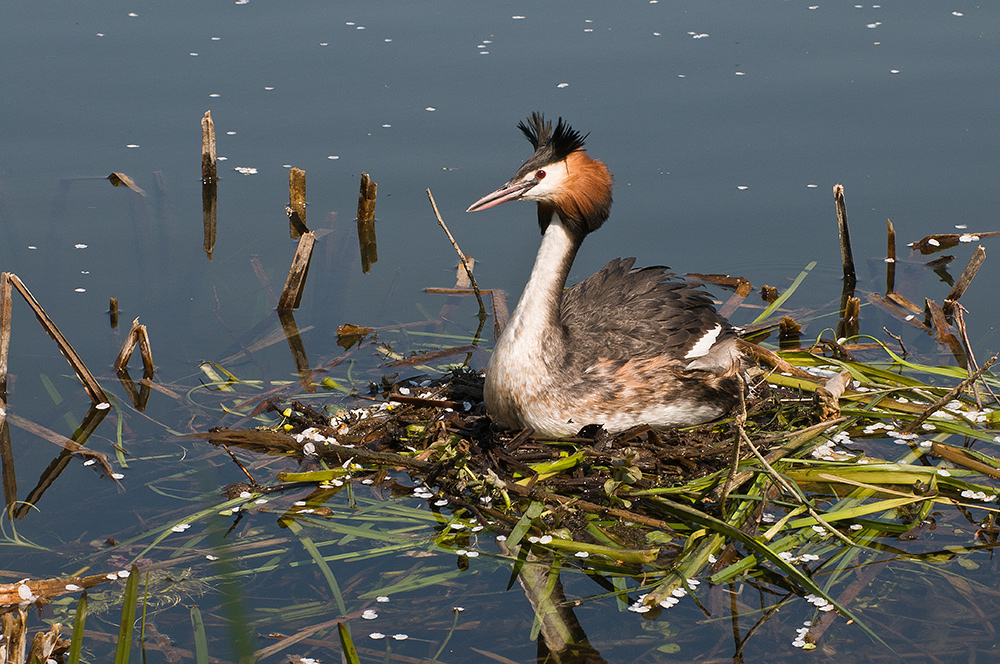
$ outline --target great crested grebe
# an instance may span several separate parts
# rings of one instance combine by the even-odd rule
[[[565,290],[567,276],[583,239],[606,221],[611,208],[613,179],[604,163],[590,158],[583,149],[585,137],[559,119],[554,130],[541,114],[536,113],[518,126],[536,150],[505,185],[472,204],[467,211],[483,210],[511,200],[537,201],[538,222],[543,236],[529,280],[487,366],[484,390],[486,410],[496,421],[510,428],[531,427],[539,436],[574,436],[584,425],[599,424],[612,433],[642,424],[660,428],[700,424],[727,414],[740,399],[741,358],[734,328],[716,311],[708,295],[696,286],[677,279],[662,266],[633,269],[634,258],[616,259],[579,284]]]

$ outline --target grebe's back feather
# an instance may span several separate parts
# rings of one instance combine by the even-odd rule
[[[711,346],[738,337],[729,322],[718,315],[708,294],[700,288],[676,277],[663,265],[632,269],[636,258],[614,259],[596,273],[565,292],[561,306],[562,320],[570,346],[601,360],[626,360],[636,357],[664,356],[678,359],[682,367],[705,353],[687,356],[707,334],[716,334]]]

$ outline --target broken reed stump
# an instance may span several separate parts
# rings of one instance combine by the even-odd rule
[[[290,237],[295,240],[308,231],[306,223],[306,175],[304,170],[297,168],[291,168],[289,172],[289,203],[286,209],[288,216]]]
[[[2,484],[5,504],[8,511],[17,500],[17,486],[14,459],[7,416],[8,363],[11,332],[12,296],[12,283],[7,273],[0,275],[0,484]]]
[[[206,111],[201,121],[202,129],[202,180],[203,184],[217,181],[217,165],[216,142],[214,123],[212,119],[210,111]]]
[[[374,225],[377,190],[377,183],[371,181],[369,175],[363,172],[361,176],[357,220],[358,234],[363,273],[367,274],[370,270],[371,264],[378,261],[376,238]]]
[[[7,392],[7,382],[9,347],[11,332],[12,284],[6,272],[0,278],[0,401],[6,402]],[[0,422],[4,421],[5,411],[0,414]]]
[[[837,211],[844,279],[845,285],[849,284],[852,291],[857,282],[851,246],[843,184],[836,184],[833,190]]]
[[[287,311],[299,307],[307,276],[316,237],[312,231],[307,231],[300,236],[296,252],[276,308],[279,311]]]
[[[50,625],[49,630],[36,632],[29,650],[28,655],[27,662],[41,662],[56,661],[50,657],[56,648],[61,643],[60,636],[62,624],[57,622]]]
[[[115,187],[123,186],[133,191],[141,196],[145,197],[147,196],[146,192],[133,181],[127,174],[119,172],[112,172],[107,178],[112,184]]]
[[[109,314],[110,324],[113,329],[117,329],[119,320],[119,306],[117,297],[111,297],[109,305]]]
[[[12,273],[1,273],[0,282],[6,282],[20,293],[22,297],[32,309],[39,323],[50,337],[55,340],[60,351],[67,360],[83,384],[85,390],[95,404],[102,404],[107,403],[104,391],[101,387],[75,350],[20,279]],[[5,285],[0,288],[0,293],[10,286]],[[10,309],[8,306],[8,318]]]
[[[299,307],[307,276],[316,237],[306,226],[306,175],[304,170],[292,167],[289,172],[289,203],[285,210],[288,216],[290,237],[300,239],[276,309],[281,313]]]
[[[947,313],[949,302],[955,303],[962,296],[984,261],[986,256],[985,248],[980,244],[974,252],[972,257],[963,272],[954,284],[951,290],[945,299],[945,308]]]
[[[133,322],[128,336],[125,341],[114,364],[115,371],[120,372],[125,370],[135,348],[139,347],[144,369],[144,378],[152,378],[155,372],[155,366],[153,362],[150,343],[146,326],[139,324],[137,317]]]
[[[925,325],[935,331],[935,338],[938,343],[948,346],[959,366],[968,370],[969,364],[965,351],[957,337],[951,333],[943,307],[935,301],[925,298]]]
[[[855,297],[854,293],[857,280],[850,239],[845,197],[843,184],[836,184],[833,189],[837,212],[843,271],[843,289],[839,311],[840,317],[837,328],[838,339],[849,338],[858,334],[860,329],[860,299]]]
[[[203,248],[209,260],[212,260],[216,240],[217,222],[217,166],[216,143],[214,125],[210,111],[206,111],[205,115],[202,120],[202,187],[204,239]]]
[[[837,330],[838,339],[847,339],[858,335],[860,331],[860,298],[852,295],[846,299],[843,306],[841,319],[838,321]]]
[[[886,288],[886,293],[890,293],[894,291],[895,281],[895,264],[896,258],[895,237],[895,233],[893,225],[890,219],[887,219],[887,256],[886,261],[887,265]]]

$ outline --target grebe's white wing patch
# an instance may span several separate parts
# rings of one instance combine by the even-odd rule
[[[716,323],[714,327],[706,332],[685,355],[684,359],[689,360],[701,357],[707,354],[715,343],[722,331],[722,327],[720,323]]]

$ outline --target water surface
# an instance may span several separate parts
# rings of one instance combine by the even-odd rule
[[[307,170],[310,228],[334,230],[320,239],[297,320],[313,367],[339,358],[335,327],[346,322],[378,326],[422,320],[445,303],[422,288],[453,285],[456,260],[425,199],[429,187],[462,248],[475,258],[479,284],[518,296],[539,239],[531,207],[517,204],[466,217],[467,205],[505,181],[531,152],[515,124],[536,109],[586,132],[591,155],[606,161],[617,179],[613,217],[582,249],[570,279],[581,280],[615,256],[637,255],[639,264],[667,264],[680,272],[720,272],[785,287],[810,260],[819,264],[796,295],[796,307],[821,307],[840,295],[840,261],[831,188],[844,183],[862,285],[878,291],[888,217],[905,243],[932,233],[997,230],[997,61],[1000,8],[991,4],[920,2],[874,4],[778,2],[487,3],[147,2],[40,3],[5,6],[0,29],[4,97],[0,107],[0,269],[19,274],[120,404],[89,445],[114,457],[114,443],[129,451],[122,492],[73,462],[16,531],[50,553],[12,551],[4,567],[17,577],[79,571],[92,543],[161,529],[240,473],[218,450],[173,436],[227,423],[218,395],[199,392],[201,361],[212,361],[264,388],[298,379],[284,339],[248,354],[243,350],[278,330],[271,293],[279,291],[293,252],[284,211],[289,166]],[[447,583],[406,596],[391,624],[354,620],[354,634],[409,632],[391,650],[418,659],[436,653],[459,602],[466,609],[441,661],[478,661],[470,649],[495,638],[498,651],[519,662],[533,659],[530,605],[506,588],[507,568],[483,557]],[[658,661],[656,645],[686,634],[677,661],[732,657],[732,649],[716,645],[730,626],[708,619],[692,602],[653,622],[614,610],[614,600],[601,599],[578,610],[589,636],[608,661]],[[68,436],[89,402],[22,302],[15,302],[9,411]],[[243,587],[258,634],[303,627],[280,614],[288,604],[331,601],[309,558],[296,550],[296,563],[251,576]],[[131,408],[110,367],[122,339],[107,323],[108,298],[118,297],[125,326],[136,315],[149,328],[160,381],[183,400],[154,392],[145,414]],[[210,262],[202,251],[199,120],[210,109],[216,122],[220,157],[218,242]],[[994,262],[988,260],[965,298],[973,347],[985,357],[997,351]],[[378,181],[379,263],[361,275],[353,226],[360,172]],[[59,449],[15,428],[12,439],[22,497]],[[749,642],[748,661],[778,652],[789,662],[807,656],[792,648],[795,621],[787,618]],[[365,562],[337,568],[341,579],[364,578],[363,590],[343,582],[350,611],[368,607],[379,586]],[[354,356],[351,388],[380,378],[382,356],[372,350]],[[470,336],[478,324],[471,301],[458,309],[445,333]],[[918,580],[901,615],[936,622]],[[912,299],[943,297],[949,287],[931,274],[911,286]],[[924,334],[899,329],[907,342],[945,363],[949,357]],[[385,339],[402,354],[441,342],[387,332]],[[101,179],[114,171],[128,173],[149,195],[142,199]],[[184,607],[163,618],[189,648]],[[602,594],[585,578],[569,578],[566,589],[576,597]],[[873,333],[892,321],[866,309],[862,327]],[[224,658],[225,631],[214,622],[212,655]],[[258,516],[240,527],[273,529],[274,516]],[[331,661],[338,653],[313,644],[300,650]],[[956,275],[973,248],[954,249]],[[442,569],[454,569],[450,555],[431,549]],[[94,570],[129,559],[96,557]],[[408,558],[370,563],[403,569]],[[821,319],[806,331],[814,337],[831,322]],[[335,376],[347,385],[346,363]]]

